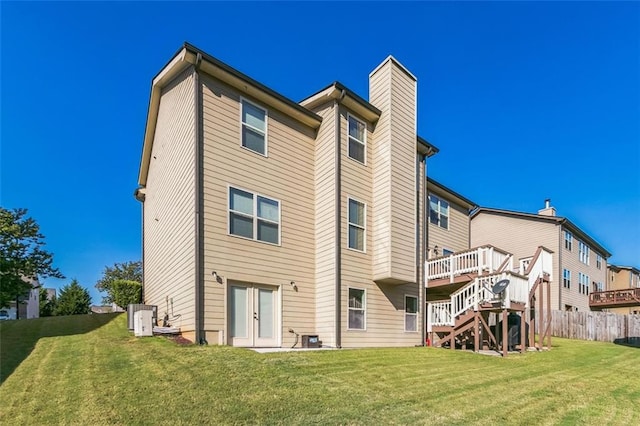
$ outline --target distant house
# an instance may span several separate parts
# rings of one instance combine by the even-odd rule
[[[472,201],[428,176],[427,181],[429,214],[428,219],[428,230],[429,258],[445,255],[469,249],[470,245],[470,213],[477,205]]]
[[[32,287],[27,296],[19,300],[16,305],[16,301],[11,301],[8,306],[3,309],[7,311],[10,319],[24,319],[39,318],[39,290],[41,286],[37,279],[25,279],[25,281],[29,282]]]
[[[606,290],[640,289],[640,269],[630,266],[621,266],[610,264],[608,267],[608,279],[606,287]],[[640,300],[639,298],[637,306],[630,307],[614,308],[608,309],[608,311],[621,314],[640,314]]]
[[[518,259],[528,258],[540,245],[552,251],[554,267],[551,278],[554,284],[551,295],[551,310],[589,311],[589,294],[594,291],[604,290],[607,279],[607,260],[610,256],[609,252],[591,236],[579,228],[567,218],[556,216],[556,211],[547,199],[544,208],[536,214],[489,208],[478,208],[471,214],[471,246],[492,244],[513,254]]]
[[[143,206],[143,290],[145,303],[155,305],[191,340],[237,346],[292,346],[299,335],[316,335],[324,346],[343,347],[384,346],[413,346],[425,342],[424,324],[426,233],[426,160],[438,150],[417,133],[417,78],[391,55],[369,74],[369,99],[367,101],[337,81],[297,103],[186,43],[153,79],[136,196]]]

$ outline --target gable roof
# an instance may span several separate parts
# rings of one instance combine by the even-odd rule
[[[510,217],[519,219],[544,222],[561,225],[578,237],[586,242],[592,247],[602,254],[606,258],[610,257],[611,253],[599,243],[567,218],[558,216],[551,216],[536,214],[500,209],[480,207],[470,214],[470,219],[472,220],[480,214],[487,214]]]

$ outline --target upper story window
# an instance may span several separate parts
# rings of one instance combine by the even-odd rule
[[[604,291],[604,286],[602,282],[598,282],[596,283],[595,284],[595,291],[601,292]]]
[[[563,287],[569,289],[570,289],[571,283],[571,274],[570,270],[566,269],[563,269]]]
[[[366,126],[363,122],[348,114],[348,156],[353,159],[363,164],[367,163],[366,162]]]
[[[279,201],[246,191],[230,187],[229,192],[229,234],[237,236],[278,245],[280,241],[280,205]]]
[[[417,331],[418,319],[417,321],[418,313],[418,298],[413,296],[405,296],[405,331],[413,332]]]
[[[567,231],[564,231],[565,248],[570,251],[572,251],[572,244],[573,238],[571,232]]]
[[[348,198],[348,248],[365,252],[365,236],[366,230],[365,226],[366,220],[366,208],[365,204],[351,198]]]
[[[602,256],[598,254],[596,256],[596,265],[597,269],[601,269],[602,265]]]
[[[429,217],[430,223],[437,225],[445,229],[448,229],[449,215],[449,203],[432,194],[429,197]]]
[[[585,263],[583,264],[589,265],[589,248],[586,244],[581,241],[579,241],[579,258],[580,262]]]
[[[365,330],[366,318],[365,312],[366,306],[366,301],[365,290],[352,288],[348,288],[348,329],[353,330]]]
[[[265,156],[267,155],[267,111],[264,109],[244,99],[241,100],[242,142],[242,146],[255,152]]]
[[[588,295],[589,293],[589,276],[581,273],[578,274],[579,282],[579,293]]]

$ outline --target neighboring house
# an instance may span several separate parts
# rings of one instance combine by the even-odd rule
[[[429,208],[428,244],[429,252],[428,258],[432,258],[470,249],[470,213],[477,205],[470,200],[433,179],[428,176],[427,181]]]
[[[424,297],[426,159],[438,150],[416,134],[417,79],[391,55],[370,73],[368,102],[336,81],[298,104],[186,43],[153,79],[136,198],[143,203],[143,229],[144,302],[162,307],[171,299],[171,316],[179,316],[182,334],[195,341],[243,346],[291,347],[300,335],[317,335],[324,346],[343,347],[382,346],[412,346],[424,343],[423,315]]]
[[[32,279],[22,278],[26,281],[30,283],[32,287],[27,296],[21,299],[17,305],[15,301],[10,302],[8,306],[2,309],[7,311],[10,319],[26,319],[39,318],[39,290],[41,285],[37,279]]]
[[[551,279],[553,286],[551,292],[551,310],[570,310],[589,311],[589,293],[604,289],[607,279],[607,259],[611,254],[592,237],[580,229],[567,218],[556,216],[555,208],[550,206],[550,200],[546,200],[544,209],[535,214],[488,208],[479,208],[471,214],[471,246],[490,244],[512,253],[518,259],[529,258],[539,245],[553,252],[553,269]]]
[[[606,286],[606,290],[640,289],[640,269],[629,266],[619,266],[611,264],[608,267],[608,281]],[[607,310],[610,312],[624,314],[640,314],[640,299],[638,299],[637,306],[616,308],[611,308]]]

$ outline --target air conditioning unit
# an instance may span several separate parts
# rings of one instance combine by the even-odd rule
[[[129,304],[127,307],[127,315],[128,329],[133,331],[135,327],[134,322],[134,314],[141,310],[147,310],[153,312],[152,324],[157,324],[157,305],[135,304]]]
[[[153,335],[153,311],[149,310],[141,310],[134,313],[134,334],[136,337],[151,336]]]

